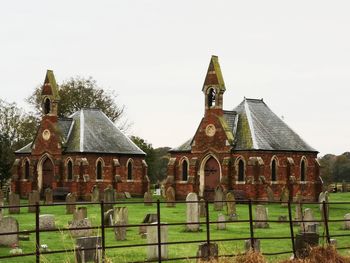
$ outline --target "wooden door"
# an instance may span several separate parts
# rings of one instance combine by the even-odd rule
[[[44,162],[42,168],[42,189],[40,190],[45,191],[46,188],[51,188],[52,190],[52,183],[54,179],[54,169],[53,164],[49,158],[47,158]]]
[[[215,188],[219,185],[220,181],[220,169],[219,164],[214,157],[210,157],[207,161],[205,165],[204,172],[204,183],[205,185],[204,192],[205,197],[209,200],[212,200],[214,197]]]

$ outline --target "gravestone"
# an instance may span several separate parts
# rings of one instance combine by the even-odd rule
[[[39,215],[39,229],[42,230],[48,230],[55,229],[55,219],[54,215],[50,214],[42,214],[44,215]]]
[[[147,214],[144,218],[142,222],[142,224],[150,224],[156,222],[157,222],[157,214]],[[142,237],[143,236],[147,233],[147,226],[139,226],[139,233]]]
[[[222,211],[224,203],[223,204],[224,198],[224,194],[221,186],[217,186],[215,190],[214,201],[214,210],[217,211]]]
[[[345,219],[344,224],[344,229],[346,230],[350,230],[350,213],[347,213],[344,217],[344,221]]]
[[[150,192],[145,192],[144,195],[144,205],[146,206],[150,206],[154,205],[152,203],[153,200],[152,195]]]
[[[319,199],[318,200],[320,204],[319,203],[319,207],[321,215],[321,218],[324,222],[324,215],[326,212],[327,218],[328,220],[329,216],[329,203],[328,205],[329,199],[329,195],[327,191],[323,192],[322,191],[319,195]],[[324,211],[324,207],[323,202],[325,202],[325,207],[326,211]]]
[[[158,241],[158,231],[157,222],[153,223],[149,226],[147,226],[147,242],[148,244],[157,243]],[[147,247],[147,259],[150,260],[154,260],[158,259],[158,245],[150,245],[148,246]],[[160,228],[160,233],[161,239],[160,237],[160,242],[164,243],[168,242],[168,226],[164,225],[163,224]],[[161,259],[168,259],[168,246],[166,245],[161,245]],[[161,223],[164,224],[166,223]]]
[[[204,199],[203,198],[200,200],[199,207],[199,213],[200,217],[206,217],[206,204]]]
[[[125,194],[125,198],[127,199],[131,199],[132,198],[130,193],[128,192],[123,193]]]
[[[342,192],[347,192],[347,183],[344,181],[342,181]]]
[[[217,262],[218,258],[218,244],[214,243],[209,243],[209,247],[207,242],[199,245],[197,253],[198,260],[197,262],[209,261],[212,262]]]
[[[100,202],[100,191],[98,185],[94,185],[92,189],[91,200],[93,202]]]
[[[267,185],[266,190],[269,203],[270,202],[276,201],[275,200],[274,193],[269,185],[268,187]]]
[[[107,185],[109,186],[104,190],[104,197],[103,199],[105,203],[111,202],[115,202],[115,192],[112,186],[111,185]],[[111,209],[113,209],[113,204],[104,204],[104,212],[106,212]]]
[[[315,246],[317,246],[319,243],[319,234],[315,233],[300,233],[296,234],[295,244],[296,256],[299,258],[304,258],[308,257],[310,249],[310,247]]]
[[[227,210],[228,220],[233,221],[237,220],[236,207],[235,199],[233,194],[229,192],[226,196],[226,200]]]
[[[265,221],[268,220],[268,211],[266,207],[262,205],[258,205],[256,206],[256,210],[255,217],[256,215],[256,220],[261,220]],[[268,222],[255,222],[254,228],[268,228],[269,226]]]
[[[36,209],[36,207],[31,205],[35,205],[37,205],[35,204],[40,202],[40,196],[38,191],[35,190],[31,192],[28,195],[28,205],[30,205],[28,208],[28,212],[30,212],[35,213]]]
[[[101,263],[102,261],[102,257],[101,253],[102,251],[97,248],[102,246],[102,241],[101,237],[95,236],[88,236],[90,237],[85,237],[77,238],[76,241],[75,255],[76,261],[78,263],[92,262]],[[90,249],[88,250],[81,250],[83,249]]]
[[[68,193],[66,197],[66,214],[72,214],[74,213],[76,209],[76,204],[75,206],[76,200],[76,195],[73,193]]]
[[[45,204],[52,204],[53,202],[53,192],[51,188],[47,188],[46,190],[45,188]]]
[[[128,214],[127,207],[115,207],[114,210],[114,214],[113,219],[114,217],[114,224],[112,225],[117,226],[114,228],[115,238],[117,240],[126,240],[126,227],[128,219],[127,220]]]
[[[0,233],[6,233],[17,232],[19,231],[19,227],[18,223],[16,219],[12,217],[5,217],[0,220]],[[1,235],[0,240],[0,246],[11,246],[15,244],[19,245],[18,244],[19,238],[18,239],[18,234],[9,234],[7,235]]]
[[[223,214],[219,214],[218,216],[217,223],[217,230],[225,230],[226,228],[226,222],[225,224],[226,219],[224,215]]]
[[[166,206],[169,207],[174,207],[176,206],[175,199],[175,192],[174,188],[170,186],[170,187],[167,188],[166,193],[166,199],[167,203]]]
[[[76,221],[73,220],[69,226],[69,228],[77,228],[92,227],[92,225],[91,221],[87,218],[84,219]],[[92,229],[74,229],[76,230],[71,229],[70,232],[71,236],[74,237],[86,237],[91,236],[92,232]]]
[[[313,232],[312,230],[314,229],[314,225],[318,223],[312,221],[316,219],[314,218],[312,210],[310,208],[306,208],[304,211],[303,215],[303,219],[301,219],[305,222],[302,222],[301,227],[301,232]]]
[[[18,194],[11,192],[9,194],[9,206],[16,206],[20,205],[20,198]],[[9,210],[9,214],[19,214],[20,212],[20,207],[10,207]]]
[[[199,209],[198,198],[196,193],[189,193],[186,198],[186,202],[192,202],[190,203],[186,203],[186,208],[187,206],[186,213],[186,221],[187,219],[186,231],[195,232],[199,231],[199,224],[190,224],[193,223],[198,223],[199,221]]]
[[[114,221],[113,217],[114,215],[114,211],[115,210],[111,209],[106,212],[104,212],[104,224],[107,226],[112,226]]]
[[[77,221],[82,220],[88,217],[87,214],[87,207],[79,207],[74,211],[73,216],[73,220]]]
[[[289,196],[289,191],[287,187],[284,187],[282,190],[280,200],[282,202],[281,205],[282,207],[286,207],[288,206]]]
[[[260,240],[255,238],[253,240],[254,245],[253,243],[253,247],[254,251],[259,252],[260,250]],[[245,240],[245,250],[246,252],[252,249],[251,240],[252,239],[247,239],[249,240]]]

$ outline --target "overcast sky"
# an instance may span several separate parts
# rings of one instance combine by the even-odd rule
[[[178,146],[193,135],[204,112],[204,99],[201,90],[211,54],[218,55],[227,89],[224,98],[224,109],[231,110],[245,98],[263,98],[267,105],[303,138],[322,155],[328,153],[340,154],[350,150],[350,1],[309,1],[305,0],[281,1],[232,1],[188,1],[130,1],[11,1],[0,2],[0,97],[10,102],[15,101],[22,107],[27,107],[24,99],[30,95],[35,87],[43,82],[46,69],[53,69],[58,83],[72,76],[91,76],[104,88],[116,91],[119,95],[117,102],[126,105],[126,115],[133,125],[129,132],[145,139],[155,147],[164,146]]]

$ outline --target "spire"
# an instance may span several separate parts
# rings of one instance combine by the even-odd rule
[[[222,74],[220,66],[218,59],[218,57],[214,55],[212,55],[204,82],[202,91],[204,91],[210,86],[214,86],[218,88],[219,90],[224,91],[225,91],[225,85]]]
[[[58,88],[54,75],[52,70],[47,70],[43,86],[42,87],[41,93],[42,103],[43,114],[49,116],[57,116],[58,109],[58,103],[60,99]]]

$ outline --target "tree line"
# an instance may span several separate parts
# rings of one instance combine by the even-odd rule
[[[324,181],[325,184],[329,184],[335,182],[350,182],[350,152],[346,152],[340,155],[327,154],[320,158],[319,157],[319,161],[321,166],[321,176]]]

